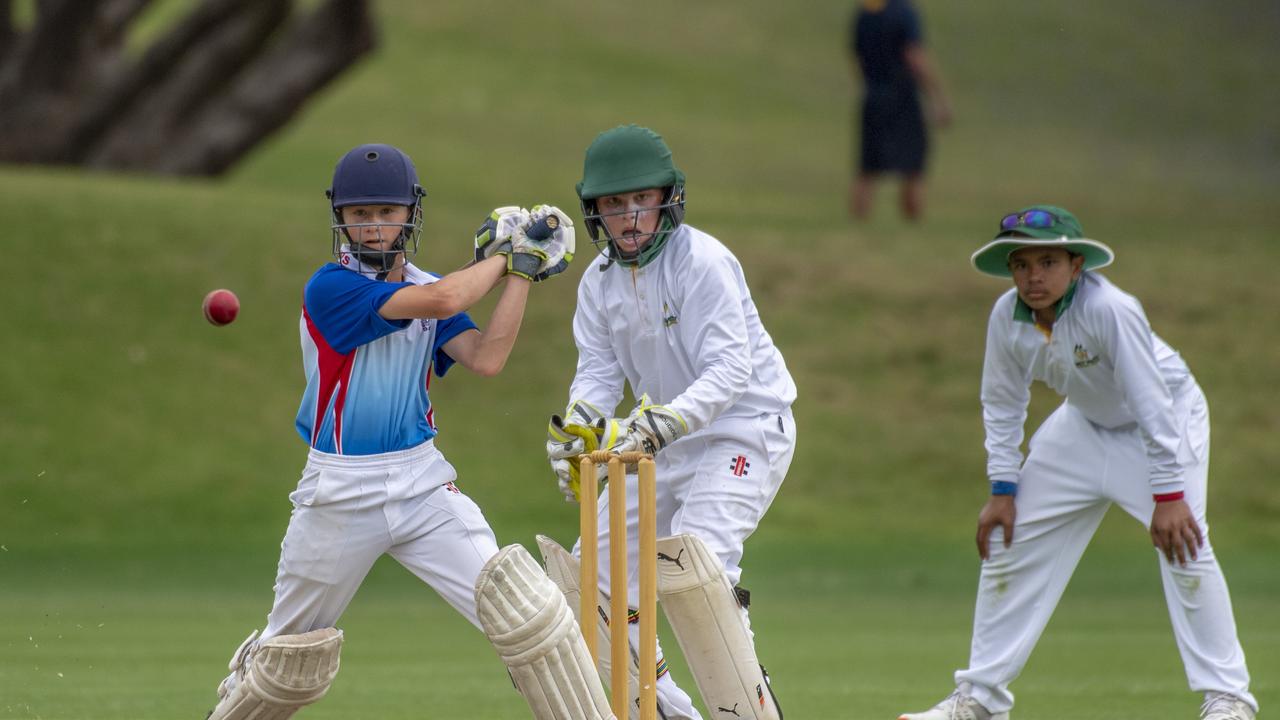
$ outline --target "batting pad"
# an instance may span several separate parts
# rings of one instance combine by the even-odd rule
[[[324,628],[299,635],[283,635],[255,643],[256,631],[241,645],[230,665],[233,675],[219,688],[220,700],[208,720],[287,720],[301,708],[318,700],[325,695],[339,668],[339,655],[344,633],[336,628]]]
[[[547,574],[563,593],[576,619],[580,622],[580,563],[571,553],[547,536],[538,535],[536,539],[546,566]],[[611,635],[607,618],[610,606],[608,597],[597,589],[596,617],[597,627],[596,637],[598,645],[596,649],[597,667],[603,686],[608,690],[611,680]],[[628,707],[633,718],[638,718],[638,657],[632,648],[628,653]]]
[[[537,720],[614,720],[602,685],[591,663],[591,659],[564,595],[522,546],[510,545],[499,551],[482,569],[476,583],[477,615],[482,628],[502,659]]]
[[[705,704],[716,718],[727,715],[758,720],[781,720],[746,628],[730,583],[717,556],[696,535],[684,534],[658,540],[658,595],[669,623],[683,652]]]

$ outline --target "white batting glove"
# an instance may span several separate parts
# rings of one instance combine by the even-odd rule
[[[494,210],[476,232],[474,258],[478,262],[499,253],[510,254],[510,243],[517,230],[528,223],[529,211],[517,206],[504,206]]]
[[[542,281],[564,271],[572,261],[576,248],[576,234],[573,223],[568,214],[553,205],[535,205],[530,212],[526,227],[533,225],[549,215],[555,214],[558,222],[552,238],[540,247],[548,254],[546,259],[532,278],[536,281]]]

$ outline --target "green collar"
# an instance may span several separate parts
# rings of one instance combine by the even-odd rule
[[[1031,324],[1035,324],[1034,316],[1031,309],[1019,296],[1015,295],[1014,320]],[[1066,310],[1072,303],[1074,295],[1076,291],[1079,280],[1073,281],[1064,295],[1058,302],[1055,308],[1055,317],[1060,319]]]

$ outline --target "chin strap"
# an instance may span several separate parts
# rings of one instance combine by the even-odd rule
[[[408,234],[402,227],[390,248],[386,251],[372,250],[361,244],[353,241],[345,226],[334,225],[335,245],[338,239],[337,233],[340,231],[344,240],[337,253],[341,261],[344,255],[357,264],[354,269],[366,275],[374,275],[378,281],[384,280],[395,267],[396,256],[404,254],[407,246]],[[405,254],[405,264],[410,259]],[[349,266],[349,263],[344,261],[343,266]]]
[[[343,244],[340,249],[340,259],[349,258],[349,260],[341,262],[345,267],[365,275],[371,275],[380,281],[384,280],[394,268],[395,257],[399,253],[391,252],[361,250],[348,244]],[[390,260],[391,267],[388,267],[388,256]],[[403,267],[408,267],[407,259]]]
[[[378,274],[378,279],[382,280],[395,266],[396,257],[404,252],[405,245],[403,233],[387,251],[375,251],[358,244],[350,250],[351,254],[364,265],[373,268]]]

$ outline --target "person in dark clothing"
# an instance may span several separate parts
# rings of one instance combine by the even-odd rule
[[[917,220],[922,215],[924,202],[924,173],[928,144],[928,135],[920,94],[925,93],[934,124],[945,126],[951,120],[951,108],[934,63],[924,46],[921,21],[910,0],[861,0],[850,25],[849,46],[854,74],[861,77],[864,90],[861,112],[860,157],[849,195],[850,216],[861,221],[869,216],[875,182],[881,174],[894,173],[902,176],[901,209],[906,219]]]

